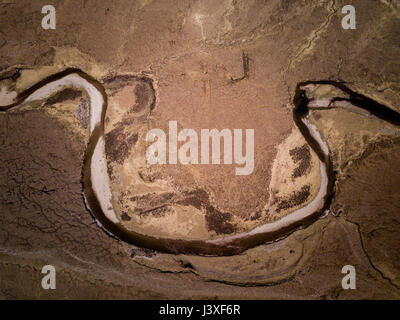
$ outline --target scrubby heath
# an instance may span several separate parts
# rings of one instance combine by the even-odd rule
[[[106,157],[104,137],[104,120],[107,107],[107,96],[101,83],[90,76],[77,69],[69,69],[53,75],[41,81],[17,95],[13,92],[2,89],[0,98],[2,111],[6,112],[12,108],[16,108],[30,102],[47,99],[68,87],[78,90],[84,90],[90,98],[90,124],[89,128],[90,136],[86,152],[83,168],[83,193],[86,204],[99,226],[111,235],[125,242],[151,249],[174,253],[187,253],[205,255],[230,255],[239,253],[254,246],[282,238],[298,228],[303,227],[315,221],[330,207],[334,194],[334,184],[335,178],[332,162],[327,144],[323,141],[317,127],[308,121],[311,110],[320,110],[339,107],[366,116],[361,111],[366,111],[367,115],[376,117],[389,122],[394,125],[400,126],[400,114],[391,109],[349,89],[345,84],[332,81],[311,81],[298,84],[294,98],[293,118],[295,123],[309,145],[318,156],[320,163],[320,186],[317,194],[311,202],[276,221],[259,226],[248,232],[237,233],[217,239],[202,241],[178,239],[169,239],[141,234],[128,229],[121,223],[113,209]],[[315,89],[321,86],[331,86],[341,91],[344,96],[336,96],[323,100],[318,100],[311,96]]]

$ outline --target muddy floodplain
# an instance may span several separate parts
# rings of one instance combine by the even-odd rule
[[[342,2],[309,0],[300,4],[296,1],[182,1],[129,1],[61,2],[55,6],[57,22],[55,29],[43,29],[40,1],[0,2],[0,299],[29,298],[224,299],[400,299],[400,170],[400,102],[398,57],[400,6],[394,1],[353,0],[356,11],[356,29],[343,29]],[[42,290],[42,266],[54,265],[57,272],[57,290]],[[343,266],[353,265],[357,273],[357,289],[342,288]]]

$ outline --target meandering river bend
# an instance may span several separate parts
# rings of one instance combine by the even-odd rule
[[[104,122],[107,105],[107,96],[101,83],[89,75],[78,69],[67,69],[42,80],[19,94],[0,91],[0,112],[6,112],[13,108],[17,108],[29,102],[46,99],[58,92],[68,87],[86,91],[90,99],[90,123],[89,127],[90,135],[85,154],[82,172],[83,196],[87,208],[99,226],[111,236],[130,244],[163,252],[205,255],[235,255],[260,244],[277,240],[289,234],[299,228],[307,226],[319,218],[330,207],[335,191],[335,175],[328,145],[323,140],[316,126],[310,123],[308,119],[312,110],[325,110],[335,108],[341,108],[358,113],[362,116],[376,117],[400,127],[400,113],[348,88],[344,83],[326,80],[301,82],[297,85],[293,101],[293,120],[309,145],[318,156],[321,180],[318,192],[311,202],[287,215],[279,220],[259,226],[250,231],[235,234],[212,240],[189,240],[161,238],[142,234],[129,230],[119,221],[111,203],[110,179],[107,170],[104,135]],[[307,89],[317,85],[330,85],[342,91],[347,97],[338,97],[328,100],[315,100],[307,96]]]

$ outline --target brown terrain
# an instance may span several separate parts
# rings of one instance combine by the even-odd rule
[[[311,201],[319,189],[320,178],[318,158],[294,124],[292,113],[295,90],[298,83],[310,80],[343,80],[351,89],[400,112],[400,66],[398,62],[400,37],[400,6],[397,1],[352,0],[357,12],[357,30],[344,30],[341,26],[341,8],[348,3],[340,0],[264,1],[171,1],[142,0],[134,1],[59,1],[56,6],[57,30],[44,30],[41,26],[41,1],[19,1],[0,1],[0,85],[21,92],[46,77],[67,68],[77,68],[97,79],[104,88],[109,102],[105,118],[105,141],[108,173],[111,179],[112,205],[124,226],[140,233],[170,238],[207,240],[250,230],[265,223],[278,220]],[[252,248],[238,255],[218,257],[163,253],[129,245],[110,236],[99,227],[86,208],[82,195],[82,166],[89,137],[89,98],[85,92],[66,88],[45,101],[32,103],[0,113],[0,299],[7,299],[177,299],[400,299],[400,129],[385,121],[340,109],[314,111],[310,119],[329,146],[336,176],[334,197],[328,213],[315,222],[277,241]],[[178,129],[191,128],[198,132],[204,128],[255,129],[254,170],[251,175],[235,176],[236,165],[146,165],[146,131],[157,127],[168,133],[168,121],[177,120]],[[43,290],[41,268],[49,263],[57,269],[57,290]],[[345,264],[355,266],[357,273],[357,290],[342,290],[342,268]],[[320,98],[337,96],[341,93],[322,85],[315,94]]]

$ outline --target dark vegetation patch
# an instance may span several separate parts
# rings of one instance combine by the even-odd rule
[[[294,170],[292,174],[292,179],[297,178],[302,176],[306,174],[308,171],[310,167],[311,163],[311,154],[308,145],[304,144],[303,146],[299,147],[297,147],[289,151],[289,153],[295,163],[299,163],[297,167]]]
[[[136,208],[140,209],[141,208],[145,210],[152,207],[158,207],[164,205],[169,202],[171,202],[172,199],[177,196],[175,193],[171,192],[166,192],[162,193],[149,193],[141,195],[136,195],[130,198],[131,201],[136,203]]]
[[[54,48],[50,48],[47,52],[45,52],[37,57],[35,60],[34,65],[37,66],[41,65],[41,66],[45,65],[48,66],[53,65],[55,54],[55,50]]]
[[[121,214],[121,219],[124,221],[130,221],[131,219],[128,214],[124,211],[122,211]]]
[[[129,112],[140,112],[147,108],[150,108],[153,103],[154,99],[154,92],[151,86],[146,82],[142,81],[137,83],[134,89],[135,94],[137,99],[135,104],[134,104]]]
[[[150,215],[154,217],[164,217],[167,213],[171,211],[171,209],[170,207],[166,205],[162,205],[162,206],[151,208],[137,212],[138,215],[142,217]]]
[[[114,129],[105,135],[106,153],[109,160],[122,164],[128,156],[131,149],[138,141],[138,133],[126,133],[131,130],[125,130],[125,128],[132,125],[136,121],[134,115],[129,114],[133,112],[139,112],[147,108],[151,109],[155,103],[155,93],[152,84],[152,80],[145,77],[141,78],[129,75],[120,75],[116,76],[112,76],[102,79],[107,89],[107,93],[111,96],[115,94],[120,89],[126,86],[135,84],[135,93],[137,100],[130,110],[125,113],[123,120],[117,123]]]
[[[89,115],[90,111],[89,104],[90,104],[89,99],[87,96],[85,96],[81,98],[77,108],[75,109],[74,114],[75,116],[79,121],[82,127],[86,129],[88,127],[89,121]]]
[[[189,192],[185,192],[185,199],[182,200],[177,203],[186,206],[190,205],[194,207],[199,210],[208,206],[209,206],[209,197],[207,193],[202,189],[198,189]]]
[[[118,123],[117,125],[122,126],[126,126],[134,124],[135,120],[134,118],[128,117],[119,122]]]
[[[228,234],[233,233],[237,228],[230,222],[232,215],[227,212],[223,212],[217,209],[210,203],[209,196],[205,190],[197,189],[186,193],[186,198],[178,203],[184,205],[191,205],[198,209],[204,209],[206,213],[205,216],[206,221],[208,230],[214,231],[218,234]]]
[[[124,130],[124,126],[118,125],[114,129],[105,135],[105,145],[106,155],[109,160],[122,164],[123,162],[128,156],[131,149],[136,143],[138,140],[138,134],[136,133],[130,134],[126,134]]]
[[[162,193],[153,193],[141,195],[137,195],[130,198],[131,201],[135,202],[135,209],[141,217],[150,214],[154,216],[163,216],[170,210],[170,206],[176,204],[174,205],[192,206],[199,210],[204,210],[208,230],[214,231],[218,234],[229,234],[234,232],[236,228],[230,221],[232,216],[230,213],[221,211],[215,208],[210,202],[208,193],[202,189],[198,189],[191,191],[187,191],[180,195],[172,192]]]
[[[52,105],[56,103],[60,103],[65,101],[74,100],[82,96],[82,92],[74,89],[68,88],[65,89],[55,94],[46,100],[45,106]]]
[[[7,71],[1,72],[0,78],[0,82],[2,80],[9,79],[14,81],[15,82],[21,75],[21,70],[20,68],[16,68]],[[1,66],[0,69],[1,71]]]
[[[235,226],[231,223],[229,221],[231,218],[231,214],[227,212],[222,212],[211,206],[206,209],[206,216],[205,216],[208,229],[214,231],[218,234],[228,234],[232,233],[236,230]]]
[[[120,89],[126,86],[131,85],[137,80],[137,77],[130,75],[119,75],[115,76],[111,75],[103,79],[103,83],[105,86],[109,94],[112,96]]]
[[[313,114],[313,115],[316,120],[320,120],[322,117],[320,113],[316,112],[314,113]]]
[[[118,90],[126,86],[132,85],[136,83],[135,89],[135,93],[137,96],[138,101],[133,107],[133,112],[138,112],[142,110],[147,107],[149,107],[150,111],[154,109],[156,100],[155,97],[155,90],[153,84],[153,80],[149,78],[144,76],[122,75],[118,75],[116,76],[112,75],[103,79],[103,83],[105,86],[109,95],[111,96],[115,95]]]
[[[307,200],[310,195],[310,187],[311,186],[307,185],[302,187],[300,191],[294,193],[288,197],[284,198],[277,198],[278,205],[277,206],[277,212],[297,206],[303,203]]]
[[[170,210],[171,212],[170,204],[173,203],[173,199],[178,196],[175,193],[167,192],[165,193],[150,193],[142,195],[136,195],[130,198],[131,202],[135,202],[134,208],[136,213],[141,217],[151,215],[157,217],[161,217],[166,215]]]
[[[156,104],[156,93],[154,88],[153,81],[151,78],[145,77],[141,77],[140,79],[142,82],[147,84],[149,100],[148,98],[148,105],[151,112],[154,108]]]
[[[132,248],[130,253],[130,257],[133,258],[137,256],[140,257],[145,257],[150,258],[156,255],[157,253],[157,251],[145,248]]]
[[[261,210],[257,210],[254,214],[250,216],[250,220],[253,221],[257,220],[261,217],[262,213],[262,211]]]
[[[159,174],[157,172],[153,172],[147,169],[148,170],[143,170],[138,172],[140,178],[145,182],[154,182],[158,177],[159,179]]]
[[[359,164],[365,159],[373,153],[376,152],[381,151],[379,150],[390,148],[396,145],[400,145],[400,137],[390,138],[383,137],[381,140],[375,141],[367,145],[367,146],[361,155],[357,159],[353,160],[353,163],[357,165]]]
[[[189,262],[184,260],[179,259],[178,262],[179,264],[182,268],[195,270],[194,266]]]

